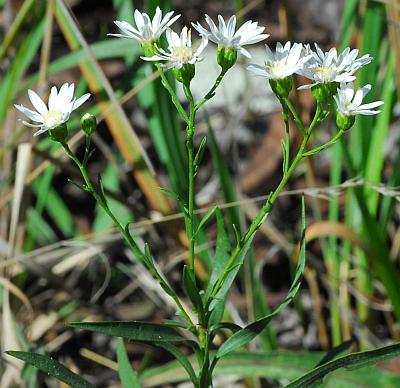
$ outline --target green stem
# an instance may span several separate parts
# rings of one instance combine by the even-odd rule
[[[322,110],[318,104],[314,118],[308,129],[305,133],[303,140],[296,155],[286,173],[285,172],[278,186],[268,199],[257,215],[237,246],[223,272],[214,287],[209,301],[215,298],[230,271],[231,271],[242,248],[246,243],[256,232],[259,229],[266,217],[270,212],[276,200],[279,196],[282,190],[295,170],[297,166],[303,158],[307,144],[313,130],[317,124]]]
[[[320,146],[308,151],[303,154],[303,156],[311,156],[333,145],[342,137],[345,132],[344,130],[339,130],[339,132],[329,141]]]
[[[147,259],[145,253],[140,249],[136,242],[130,234],[118,220],[106,203],[102,196],[98,194],[89,176],[86,166],[82,163],[78,159],[69,147],[67,143],[61,143],[67,154],[75,163],[78,167],[81,173],[86,185],[85,189],[93,196],[96,201],[103,209],[112,220],[119,230],[122,235],[125,239],[134,253],[139,259],[142,263],[147,264]],[[186,319],[193,326],[193,322],[183,306],[177,295],[171,295],[175,302]],[[156,274],[158,280],[163,284],[165,283],[164,279],[158,274]]]
[[[189,124],[189,118],[185,111],[176,94],[169,82],[161,66],[157,62],[156,67],[159,72],[163,85],[164,86],[171,96],[172,101],[178,112],[186,123],[188,126]]]
[[[283,103],[281,103],[283,108],[282,115],[283,119],[285,123],[285,139],[283,144],[285,145],[283,150],[283,170],[284,174],[286,174],[289,167],[290,153],[290,129],[288,111],[286,105]]]
[[[300,129],[304,137],[306,133],[306,132],[305,128],[291,100],[287,97],[286,97],[282,99],[284,103],[287,107],[291,113],[293,117],[293,119],[298,128]]]
[[[220,84],[227,71],[228,70],[221,70],[221,71],[214,84],[207,94],[196,104],[194,109],[196,113],[208,100],[210,100],[214,95],[216,90]]]
[[[184,84],[183,86],[185,94],[189,102],[189,121],[186,130],[186,143],[188,158],[188,180],[189,184],[188,203],[187,231],[189,242],[189,267],[194,273],[195,247],[194,224],[194,214],[195,192],[195,177],[194,154],[194,148],[193,139],[195,131],[195,106],[194,99],[189,86]]]

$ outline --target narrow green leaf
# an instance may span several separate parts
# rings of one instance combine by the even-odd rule
[[[191,270],[185,265],[183,269],[183,287],[187,295],[190,299],[193,305],[197,310],[198,314],[203,314],[203,303],[198,289],[195,280],[193,271]]]
[[[262,332],[272,319],[274,317],[281,311],[288,306],[294,298],[300,288],[301,282],[305,267],[305,214],[304,197],[302,200],[302,211],[301,215],[302,229],[302,233],[300,247],[300,255],[294,279],[287,296],[281,305],[270,314],[250,324],[234,334],[220,347],[216,355],[217,358],[221,358],[239,347],[245,345]]]
[[[107,204],[107,200],[105,195],[103,183],[102,178],[100,174],[98,174],[97,179],[98,189],[98,193],[104,203]]]
[[[315,367],[318,367],[327,363],[331,361],[335,358],[340,354],[347,350],[354,344],[355,340],[353,337],[352,339],[342,342],[340,345],[336,346],[325,355],[322,359]]]
[[[156,343],[154,344],[163,348],[173,355],[177,360],[183,367],[189,375],[190,379],[194,385],[194,387],[198,387],[198,380],[195,372],[187,356],[180,350],[175,346],[169,343],[168,343],[162,342],[164,343]]]
[[[206,294],[206,301],[209,297],[215,284],[221,275],[229,260],[230,256],[230,246],[228,234],[225,225],[221,209],[215,209],[215,213],[217,221],[217,237],[215,257],[213,263],[213,268],[207,289]]]
[[[26,362],[34,366],[44,372],[54,377],[58,380],[67,384],[74,388],[94,388],[94,385],[90,384],[90,383],[61,364],[59,362],[48,356],[30,352],[16,351],[7,351],[6,353],[10,355]]]
[[[124,342],[122,338],[118,338],[117,345],[117,351],[118,371],[121,383],[123,388],[140,388],[139,380],[137,374],[133,369],[129,360],[125,347]]]
[[[163,323],[168,326],[173,327],[181,328],[187,330],[189,327],[186,323],[174,320],[165,319],[164,321],[163,319]]]
[[[400,344],[395,344],[374,350],[355,353],[339,358],[314,369],[305,375],[287,385],[286,388],[311,388],[321,383],[326,375],[338,369],[343,368],[354,369],[377,363],[400,355]]]
[[[79,329],[101,333],[112,336],[121,337],[134,341],[149,342],[179,342],[186,341],[186,338],[181,335],[178,331],[168,326],[160,324],[134,321],[109,321],[101,322],[77,322],[69,323],[68,326]]]
[[[207,212],[207,213],[201,220],[194,235],[195,237],[197,234],[211,218],[215,213],[218,208],[217,206],[214,206],[212,209]]]
[[[232,331],[234,333],[242,329],[241,326],[231,322],[221,322],[217,324],[210,327],[210,331],[213,332],[223,329],[228,329]]]
[[[248,239],[246,243],[241,248],[239,253],[236,258],[235,262],[229,272],[226,276],[225,280],[221,287],[210,304],[209,309],[213,310],[215,306],[223,300],[224,300],[228,292],[231,287],[233,282],[236,277],[239,270],[243,264],[245,258],[251,246],[254,236]],[[219,262],[220,258],[218,255],[216,267],[217,265],[219,268]]]
[[[179,195],[173,191],[166,188],[160,187],[160,191],[169,197],[176,200],[177,202],[181,203],[181,199]]]
[[[207,142],[207,136],[204,136],[200,144],[194,159],[195,173],[196,175],[198,171],[202,160]]]

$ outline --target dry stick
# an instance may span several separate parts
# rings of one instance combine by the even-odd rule
[[[329,350],[329,338],[323,315],[322,308],[321,296],[318,284],[317,277],[317,273],[314,268],[306,267],[304,274],[306,280],[310,288],[310,293],[312,298],[315,317],[317,323],[317,327],[319,342],[323,350]]]

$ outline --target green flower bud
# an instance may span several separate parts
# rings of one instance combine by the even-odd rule
[[[314,85],[311,89],[312,94],[315,99],[319,104],[323,105],[326,103],[328,95],[327,92],[326,85],[324,84],[316,84],[318,85]]]
[[[156,48],[155,43],[151,42],[144,42],[143,44],[142,42],[142,47],[144,54],[145,57],[150,57],[154,55],[156,51]]]
[[[269,81],[271,88],[276,95],[280,98],[287,98],[293,86],[293,80],[292,76],[289,76],[282,79],[270,79]]]
[[[96,117],[88,112],[81,117],[81,127],[84,132],[85,132],[86,136],[91,136],[95,130],[97,125]]]
[[[185,64],[180,68],[173,68],[173,73],[176,79],[180,82],[186,85],[189,85],[192,79],[194,78],[195,74],[195,65],[191,64]]]
[[[52,140],[57,142],[64,143],[66,142],[68,135],[68,129],[66,123],[63,123],[53,128],[49,128],[48,130],[49,136]]]
[[[326,104],[330,104],[333,98],[333,95],[337,93],[337,85],[339,85],[335,82],[331,82],[333,83],[325,83],[314,85],[311,89],[313,95],[317,102],[322,106]]]
[[[228,47],[220,46],[218,47],[217,56],[217,61],[218,63],[221,67],[224,72],[228,71],[236,62],[237,58],[237,50],[232,47]]]
[[[355,116],[351,115],[345,115],[339,112],[337,112],[336,117],[336,124],[338,128],[339,129],[345,131],[351,128],[353,125],[355,121]]]

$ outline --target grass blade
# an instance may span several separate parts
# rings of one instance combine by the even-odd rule
[[[133,369],[130,363],[125,347],[124,342],[122,338],[118,338],[117,347],[117,351],[118,371],[121,382],[123,388],[140,388],[139,380],[137,374]]]
[[[331,372],[341,368],[352,368],[350,369],[365,367],[400,355],[400,344],[395,344],[378,349],[369,351],[355,353],[341,357],[325,364],[315,369],[304,376],[292,382],[285,387],[290,388],[310,388],[319,384],[322,382],[324,377]]]

